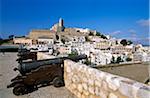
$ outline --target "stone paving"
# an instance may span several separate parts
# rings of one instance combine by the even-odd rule
[[[125,77],[131,79],[135,80],[139,82],[143,83],[148,79],[149,75],[148,69],[149,65],[148,63],[141,63],[137,64],[129,64],[128,66],[128,64],[120,66],[108,67],[102,68],[98,68],[99,70],[114,74]]]
[[[21,96],[16,96],[12,93],[12,89],[7,89],[6,87],[10,82],[11,79],[17,75],[17,72],[15,72],[14,73],[13,68],[18,65],[16,61],[17,55],[17,53],[5,53],[4,56],[1,52],[0,55],[0,98],[76,98],[73,94],[64,87],[58,88],[56,88],[52,86],[50,86],[39,88],[39,90],[32,92],[32,93]]]

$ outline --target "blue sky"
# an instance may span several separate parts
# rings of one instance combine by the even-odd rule
[[[149,1],[147,0],[0,0],[0,36],[5,37],[5,39],[8,35],[12,34],[17,35],[26,35],[28,34],[30,30],[35,29],[44,29],[42,28],[48,29],[55,23],[56,23],[61,16],[64,20],[66,28],[67,27],[77,27],[94,29],[101,32],[105,34],[108,34],[114,37],[121,38],[125,38],[133,40],[144,44],[148,44],[150,38],[149,35]]]

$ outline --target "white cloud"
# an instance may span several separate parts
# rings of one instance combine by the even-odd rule
[[[150,20],[149,19],[145,20],[147,19],[141,19],[137,21],[138,24],[142,26],[147,26],[145,27],[149,26]]]
[[[129,29],[128,32],[132,33],[136,33],[136,30],[132,29]]]
[[[116,31],[112,32],[111,31],[111,35],[115,35],[123,33],[119,30]]]
[[[121,39],[127,39],[132,41],[136,44],[140,43],[146,45],[144,44],[149,45],[150,45],[150,37],[139,37],[135,36],[137,37],[126,37]]]

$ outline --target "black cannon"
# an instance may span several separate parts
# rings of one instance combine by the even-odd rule
[[[31,92],[39,87],[44,86],[42,85],[47,85],[52,84],[56,87],[59,87],[64,86],[63,71],[64,67],[63,69],[64,60],[67,59],[69,59],[75,61],[77,61],[88,58],[85,56],[87,55],[78,55],[80,56],[64,57],[57,58],[51,59],[39,60],[33,61],[23,62],[19,64],[18,68],[15,69],[21,73],[10,81],[12,82],[11,84],[7,86],[7,88],[14,87],[13,89],[13,93],[16,95],[21,95],[26,94],[30,92]]]
[[[29,59],[33,60],[37,60],[37,52],[29,52],[31,51],[23,53],[18,53],[18,59],[16,61],[20,62],[19,63],[23,61],[24,60],[28,60]]]
[[[31,51],[27,49],[20,46],[19,46],[18,50],[18,54],[23,53],[29,52]]]
[[[22,47],[21,45],[18,50],[18,55],[17,53],[18,59],[15,61],[18,61],[20,63],[24,60],[28,60],[29,59],[33,60],[37,60],[37,52],[29,52],[31,51],[27,49]]]
[[[68,57],[64,57],[49,59],[40,60],[32,61],[24,62],[20,63],[20,65],[18,67],[19,72],[22,74],[24,74],[30,72],[30,71],[35,69],[41,66],[48,65],[52,65],[63,64],[63,63],[65,59],[69,59],[74,61],[78,61],[82,59],[84,59],[88,56],[84,55],[76,55],[78,56]]]

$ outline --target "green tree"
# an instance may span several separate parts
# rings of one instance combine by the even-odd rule
[[[121,45],[126,46],[128,42],[126,41],[128,40],[124,39],[122,40],[121,40],[120,44],[123,44]]]
[[[104,39],[107,39],[107,37],[99,32],[96,32],[96,36],[99,36]]]
[[[14,37],[14,35],[9,35],[9,37],[8,35],[9,39],[13,39]]]
[[[118,57],[117,58],[116,63],[118,63],[123,62],[123,61],[120,56]]]
[[[127,57],[126,60],[127,61],[132,61],[132,58]]]
[[[93,36],[95,35],[91,32],[90,31],[89,36]]]
[[[91,65],[91,63],[87,58],[85,62],[84,63],[84,64],[89,65]]]
[[[129,40],[127,43],[129,45],[131,45],[133,42]]]
[[[96,32],[96,36],[100,36],[102,35],[98,32]]]
[[[106,36],[102,34],[101,37],[101,38],[106,39],[108,38]]]
[[[64,45],[65,43],[65,39],[61,39],[61,41]]]
[[[56,40],[59,40],[59,36],[57,34],[56,36]]]
[[[116,45],[118,45],[118,41],[116,41]]]
[[[112,58],[111,63],[114,64],[115,62],[115,57],[113,55]]]
[[[70,57],[78,55],[77,51],[73,51],[69,54],[67,55]]]

